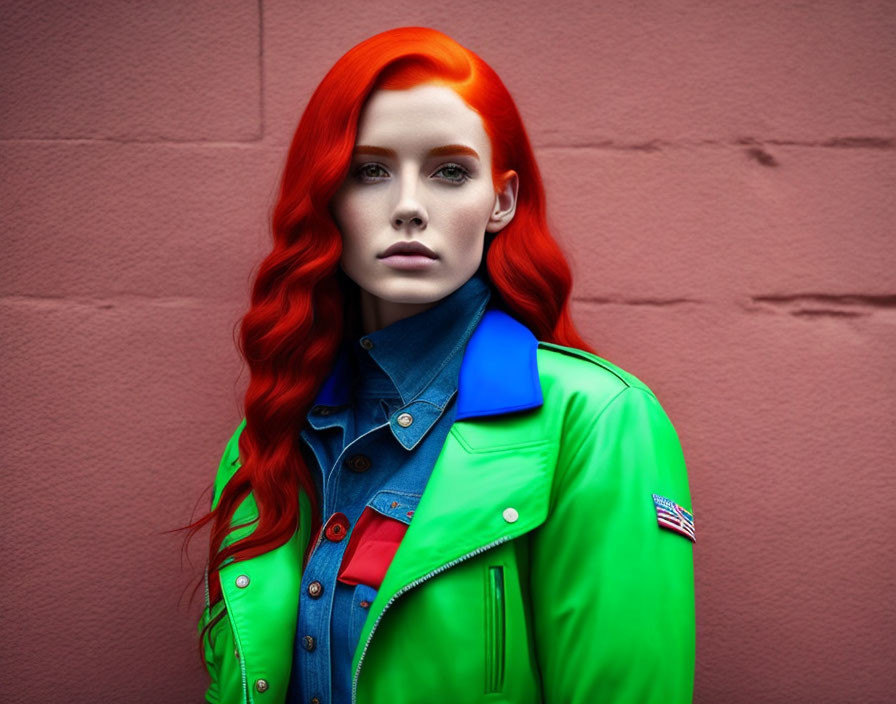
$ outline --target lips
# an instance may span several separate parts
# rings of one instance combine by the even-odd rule
[[[385,258],[394,255],[420,255],[435,259],[438,257],[434,252],[420,242],[414,241],[409,242],[399,242],[392,245],[386,249],[383,253],[379,255],[379,258]]]

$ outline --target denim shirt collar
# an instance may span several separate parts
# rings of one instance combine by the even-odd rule
[[[490,297],[489,285],[482,277],[474,275],[465,283],[434,306],[422,312],[397,321],[381,329],[362,336],[352,342],[351,348],[357,359],[362,373],[360,388],[369,388],[370,376],[376,377],[380,369],[390,379],[404,404],[416,399],[440,374],[467,342],[472,331],[470,327],[471,321],[477,323]],[[448,382],[447,396],[452,395],[457,380],[456,376]],[[378,370],[370,363],[371,359],[378,366]]]
[[[373,344],[371,355],[384,371],[396,373],[393,379],[403,400],[411,399],[413,388],[425,388],[426,380],[393,368],[396,352],[402,348],[402,341],[418,339],[414,344],[429,362],[445,363],[455,345],[466,343],[459,371],[456,420],[525,410],[542,406],[543,400],[536,360],[538,341],[527,327],[491,303],[478,320],[473,334],[458,341],[459,329],[470,324],[470,301],[478,301],[484,306],[489,300],[487,282],[478,274],[434,307],[343,345],[331,372],[319,390],[312,409],[327,412],[327,406],[342,406],[351,402],[352,368],[348,344],[360,345],[362,339],[369,338]],[[442,352],[437,353],[421,340],[419,335]],[[428,381],[439,371],[433,369]],[[452,327],[453,334],[447,334],[447,327]],[[311,422],[316,427],[324,427],[318,422]],[[457,314],[466,309],[467,315]]]
[[[308,419],[310,425],[318,430],[342,424],[344,414],[323,407],[327,405],[344,405],[351,402],[352,397],[400,399],[400,406],[388,418],[391,432],[406,450],[413,450],[437,422],[456,393],[464,348],[482,316],[490,297],[488,282],[480,275],[475,275],[430,309],[395,322],[381,329],[345,342],[333,371],[316,399]]]

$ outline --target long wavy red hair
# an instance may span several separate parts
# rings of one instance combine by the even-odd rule
[[[568,265],[546,224],[544,189],[531,146],[514,101],[499,77],[480,57],[441,32],[426,27],[403,27],[382,32],[356,45],[336,62],[313,93],[292,139],[272,217],[273,247],[256,272],[250,307],[241,320],[239,348],[251,372],[244,402],[246,424],[239,438],[240,467],[222,490],[216,508],[188,527],[187,542],[205,523],[212,522],[208,564],[209,604],[222,598],[218,570],[227,558],[242,561],[278,547],[290,539],[301,521],[309,521],[312,537],[320,527],[319,502],[310,469],[302,457],[298,432],[319,389],[330,372],[347,325],[350,293],[340,269],[341,235],[329,212],[330,199],[347,175],[359,116],[368,96],[377,89],[406,89],[425,82],[450,86],[482,119],[493,148],[492,174],[497,194],[503,172],[513,169],[520,177],[515,218],[487,243],[486,268],[496,303],[531,329],[538,339],[592,351],[576,332],[567,307],[572,281]],[[233,512],[251,491],[258,507],[257,528],[249,535],[221,550],[222,541],[232,529]],[[299,515],[299,487],[310,497],[311,515]]]

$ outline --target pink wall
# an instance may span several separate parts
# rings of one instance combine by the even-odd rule
[[[186,522],[212,477],[225,441],[240,417],[239,396],[245,382],[231,333],[247,300],[247,279],[266,246],[266,218],[290,135],[314,86],[337,57],[366,36],[393,26],[419,24],[441,28],[493,64],[518,101],[544,171],[552,223],[577,269],[574,313],[599,353],[636,374],[656,391],[678,429],[689,465],[698,540],[695,546],[698,640],[695,702],[884,702],[896,696],[894,581],[896,406],[896,2],[478,2],[289,3],[289,1],[3,3],[0,144],[4,171],[0,271],[4,492],[0,701],[9,702],[199,702],[206,682],[193,642],[199,603],[187,597],[204,564],[203,533],[182,565],[179,536],[161,532]]]

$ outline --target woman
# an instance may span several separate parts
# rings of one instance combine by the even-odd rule
[[[677,435],[653,393],[636,377],[593,354],[576,332],[568,312],[571,273],[545,222],[544,194],[535,160],[515,105],[499,78],[479,57],[436,30],[408,27],[383,32],[354,47],[333,66],[310,99],[291,145],[273,218],[274,249],[261,265],[241,330],[241,350],[251,370],[244,417],[226,446],[215,482],[211,512],[191,527],[212,523],[205,607],[199,624],[200,646],[212,680],[205,697],[212,702],[557,702],[683,702],[691,699],[694,660],[693,527],[686,471]]]

